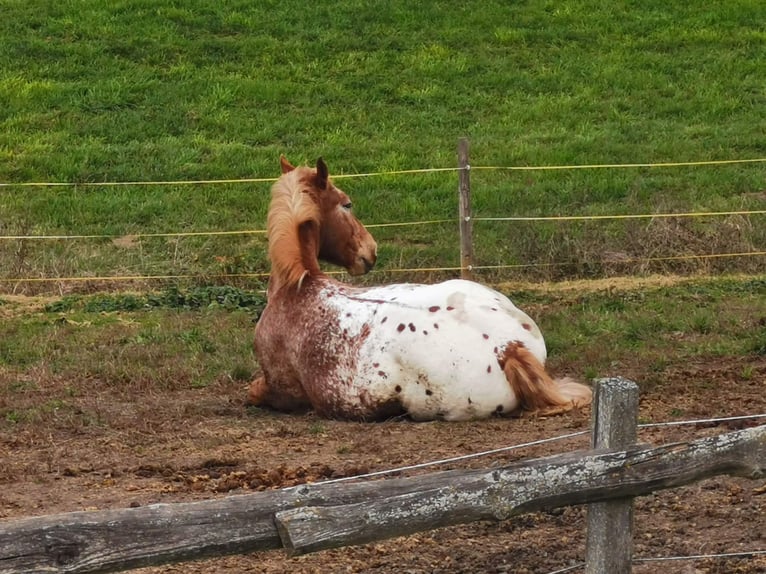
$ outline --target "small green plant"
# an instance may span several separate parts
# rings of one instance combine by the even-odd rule
[[[230,370],[229,376],[233,381],[238,382],[248,382],[252,380],[254,375],[252,371],[249,367],[242,365],[236,365]]]
[[[585,368],[584,375],[585,379],[590,381],[595,379],[599,377],[599,373],[597,367],[592,366],[588,366]]]
[[[753,337],[749,347],[749,351],[757,355],[766,355],[766,317],[759,319],[759,328]]]
[[[33,391],[39,388],[37,384],[34,382],[26,380],[22,380],[13,382],[8,385],[8,389],[13,392],[20,392]]]
[[[715,326],[713,317],[707,312],[699,311],[693,315],[691,319],[691,329],[695,332],[703,334],[708,334],[714,330]]]
[[[24,419],[23,414],[16,410],[10,410],[5,413],[4,418],[6,422],[14,424],[18,423]]]
[[[195,327],[190,330],[181,332],[179,336],[182,341],[195,351],[205,353],[215,353],[217,349],[215,345],[207,334],[197,327]]]

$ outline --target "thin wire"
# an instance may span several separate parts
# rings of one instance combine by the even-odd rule
[[[355,174],[333,174],[330,179],[353,178],[381,176],[407,174],[426,173],[460,171],[466,169],[461,167],[450,167],[446,168],[427,168],[419,169],[397,170],[382,172],[375,172]]]
[[[702,161],[653,163],[607,164],[565,165],[539,166],[475,166],[395,170],[383,172],[374,172],[355,174],[344,174],[332,175],[333,179],[354,178],[408,174],[476,170],[504,170],[513,171],[585,169],[622,168],[643,168],[722,165],[756,163],[766,162],[766,158],[754,158],[752,159],[718,160]],[[0,188],[9,187],[103,187],[136,186],[191,185],[230,184],[275,182],[278,178],[254,178],[207,180],[132,181],[114,182],[10,182],[0,183]]]
[[[728,553],[692,555],[685,556],[657,557],[635,558],[634,557],[633,562],[644,562],[667,561],[696,560],[712,558],[745,557],[751,557],[761,555],[766,555],[766,550],[754,550],[752,551],[748,551]]]
[[[494,449],[477,453],[467,454],[440,460],[427,462],[374,472],[313,483],[313,485],[328,484],[392,474],[412,470],[451,463],[477,458],[527,447],[579,436],[590,433],[590,431],[579,431],[577,432],[538,440],[511,446]]]
[[[755,415],[747,415],[702,419],[678,421],[674,421],[655,423],[646,423],[637,425],[638,428],[643,428],[662,427],[709,423],[716,422],[722,422],[742,420],[766,418],[766,414],[757,414]]]
[[[698,217],[719,216],[742,215],[761,215],[766,214],[766,210],[744,210],[740,211],[702,212],[666,213],[644,214],[589,215],[559,216],[530,216],[488,217],[471,217],[472,221],[486,221],[490,222],[505,221],[565,221],[588,220],[610,220],[643,219],[685,217]]]
[[[580,563],[572,566],[567,567],[550,572],[549,574],[561,574],[585,567],[587,565],[584,563]]]
[[[197,232],[174,232],[152,233],[105,234],[61,235],[16,235],[0,236],[0,240],[54,240],[79,239],[131,238],[133,239],[146,238],[173,237],[208,236],[220,236],[254,234],[266,234],[268,231],[261,229],[253,230],[219,231]]]
[[[579,431],[572,433],[506,447],[439,460],[385,470],[359,475],[325,481],[312,484],[323,484],[347,481],[351,480],[391,474],[411,470],[461,461],[536,445],[574,437],[589,433],[591,431]],[[638,424],[638,428],[687,425],[714,422],[721,422],[737,420],[766,418],[766,414],[758,414],[754,415],[748,415],[679,421],[673,421],[662,423],[656,423]]]
[[[9,187],[110,187],[135,186],[196,185],[227,184],[257,183],[274,182],[279,178],[272,177],[268,178],[259,178],[190,180],[144,181],[100,182],[12,182],[0,183],[0,188]],[[429,168],[353,174],[333,174],[331,179],[355,178],[407,174],[458,171],[464,169],[460,167],[452,167],[448,168]]]
[[[0,183],[0,188],[7,187],[110,187],[133,186],[155,186],[178,185],[196,185],[219,184],[257,183],[268,182],[275,182],[279,178],[246,178],[242,179],[200,180],[138,181],[108,182],[21,182],[17,183],[11,182]]]
[[[223,278],[256,278],[268,276],[269,272],[255,273],[244,273],[224,274],[211,272],[207,274],[164,275],[142,276],[107,276],[85,277],[51,277],[29,278],[24,277],[8,278],[0,278],[0,283],[41,282],[113,281],[131,281],[169,279],[189,279],[213,276]],[[753,252],[660,257],[646,258],[631,258],[619,260],[615,263],[631,263],[676,260],[686,260],[754,256],[766,256],[766,251]],[[552,267],[573,264],[570,262],[550,263],[511,264],[468,266],[471,271]],[[369,274],[404,273],[447,272],[460,271],[464,268],[458,266],[452,267],[406,268],[372,270]],[[327,275],[342,275],[345,271],[327,271]]]
[[[766,162],[766,158],[754,158],[752,159],[718,160],[702,161],[678,162],[644,163],[616,164],[596,164],[574,165],[532,166],[470,166],[470,170],[503,170],[520,171],[543,170],[592,169],[619,168],[655,168],[693,166],[728,165],[733,164],[756,163]]]
[[[59,278],[53,277],[27,278],[0,278],[0,282],[29,282],[34,283],[57,282],[74,282],[97,281],[131,281],[154,280],[183,279],[192,279],[204,277],[248,278],[267,277],[271,273],[245,273],[223,274],[212,273],[205,275],[198,274],[162,275],[130,276],[103,276],[63,277]]]
[[[0,235],[0,240],[51,240],[84,239],[130,238],[186,237],[197,236],[223,236],[257,234],[267,234],[267,229],[253,229],[251,230],[211,231],[189,232],[134,233],[120,234],[90,234],[68,235]],[[456,219],[429,220],[372,224],[366,225],[367,228],[375,228],[409,226],[426,225],[448,223],[455,223]]]
[[[735,215],[766,215],[766,210],[743,210],[741,211],[699,212],[641,214],[594,215],[553,216],[471,217],[472,221],[489,222],[517,221],[522,222],[545,221],[609,220],[697,217],[728,216]],[[226,236],[231,235],[262,234],[268,233],[264,228],[253,230],[210,231],[202,232],[179,232],[116,234],[40,235],[10,235],[0,236],[0,240],[45,240],[90,239],[126,237],[141,238],[152,237]],[[364,227],[371,228],[399,227],[427,225],[450,223],[456,223],[457,219],[435,219],[404,222],[396,222],[369,224]]]
[[[766,555],[766,550],[754,550],[741,552],[710,554],[681,556],[661,557],[647,557],[633,558],[632,563],[651,562],[674,561],[695,560],[719,558],[745,557],[750,558],[762,555]],[[548,574],[561,574],[585,567],[587,563],[581,563],[550,572]]]
[[[760,256],[766,255],[766,251],[756,251],[752,252],[727,253],[713,254],[687,255],[641,258],[624,258],[610,263],[626,263],[649,262],[677,260],[711,259],[733,257]],[[470,266],[471,270],[482,270],[529,267],[545,267],[569,265],[575,264],[577,262],[555,262],[553,263],[508,264],[476,266]],[[583,261],[582,264],[593,263],[588,261]]]
[[[385,227],[408,226],[426,225],[433,224],[452,223],[456,223],[459,221],[456,219],[436,219],[434,220],[429,220],[406,222],[393,222],[389,223],[369,224],[364,225],[367,228],[380,228]]]

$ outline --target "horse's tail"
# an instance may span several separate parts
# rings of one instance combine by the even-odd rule
[[[506,348],[501,363],[509,384],[519,400],[522,409],[541,415],[557,414],[590,404],[592,397],[592,392],[590,388],[569,378],[553,380],[546,371],[544,365],[522,343],[511,343]]]

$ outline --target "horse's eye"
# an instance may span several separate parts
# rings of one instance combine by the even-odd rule
[[[347,210],[351,210],[353,206],[351,201],[347,203],[343,204],[342,207]]]

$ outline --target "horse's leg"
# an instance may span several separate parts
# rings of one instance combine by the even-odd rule
[[[306,411],[312,406],[300,383],[296,381],[271,380],[271,385],[266,379],[265,374],[254,379],[250,385],[245,405],[263,407],[285,412]]]
[[[262,375],[254,379],[249,388],[246,404],[252,406],[259,406],[263,404],[265,400],[268,391],[268,387],[265,379],[265,375]]]

